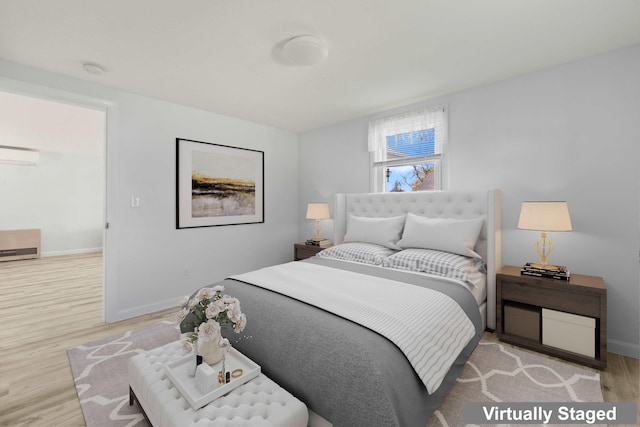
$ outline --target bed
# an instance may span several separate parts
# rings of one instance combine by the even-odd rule
[[[221,282],[227,293],[239,299],[248,318],[247,328],[240,335],[226,334],[235,347],[261,365],[264,373],[301,400],[313,411],[336,426],[409,426],[424,427],[433,411],[438,407],[480,339],[485,328],[495,329],[495,273],[500,264],[500,194],[498,190],[455,192],[337,194],[334,203],[334,246],[307,260],[288,263],[234,276]],[[437,269],[427,273],[418,270],[426,266]]]

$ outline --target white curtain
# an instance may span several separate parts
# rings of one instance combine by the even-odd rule
[[[435,151],[438,156],[442,153],[443,146],[446,140],[446,106],[438,106],[400,114],[369,122],[368,150],[374,154],[374,160],[378,165],[386,159],[387,137],[400,134],[435,128]]]

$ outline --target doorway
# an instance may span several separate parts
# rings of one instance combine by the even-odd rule
[[[86,105],[70,99],[56,99],[41,97],[39,93],[17,93],[0,91],[0,144],[5,148],[27,149],[37,154],[37,161],[27,165],[14,162],[0,162],[0,202],[2,213],[0,217],[0,230],[39,229],[41,233],[41,253],[43,257],[68,256],[102,252],[103,271],[105,271],[106,175],[106,141],[107,109],[99,105]],[[102,280],[103,320],[105,320],[106,276],[103,272]]]

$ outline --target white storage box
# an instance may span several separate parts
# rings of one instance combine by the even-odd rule
[[[551,346],[583,355],[589,357],[595,358],[595,332],[596,322],[594,318],[571,314],[542,308],[542,341],[543,345]]]

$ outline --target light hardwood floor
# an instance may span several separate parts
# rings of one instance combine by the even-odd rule
[[[62,427],[85,426],[71,373],[66,349],[111,336],[132,329],[172,317],[176,310],[172,309],[113,324],[102,323],[102,254],[85,255],[52,257],[35,260],[12,261],[0,263],[0,363],[0,426],[33,426]]]
[[[102,259],[100,254],[85,254],[0,263],[0,426],[26,426],[83,426],[84,422],[68,362],[66,349],[111,336],[121,332],[174,317],[175,308],[121,322],[109,324],[102,323]],[[602,390],[605,401],[639,402],[639,360],[608,353],[608,369],[601,373]],[[494,334],[485,333],[487,339],[496,339]]]

